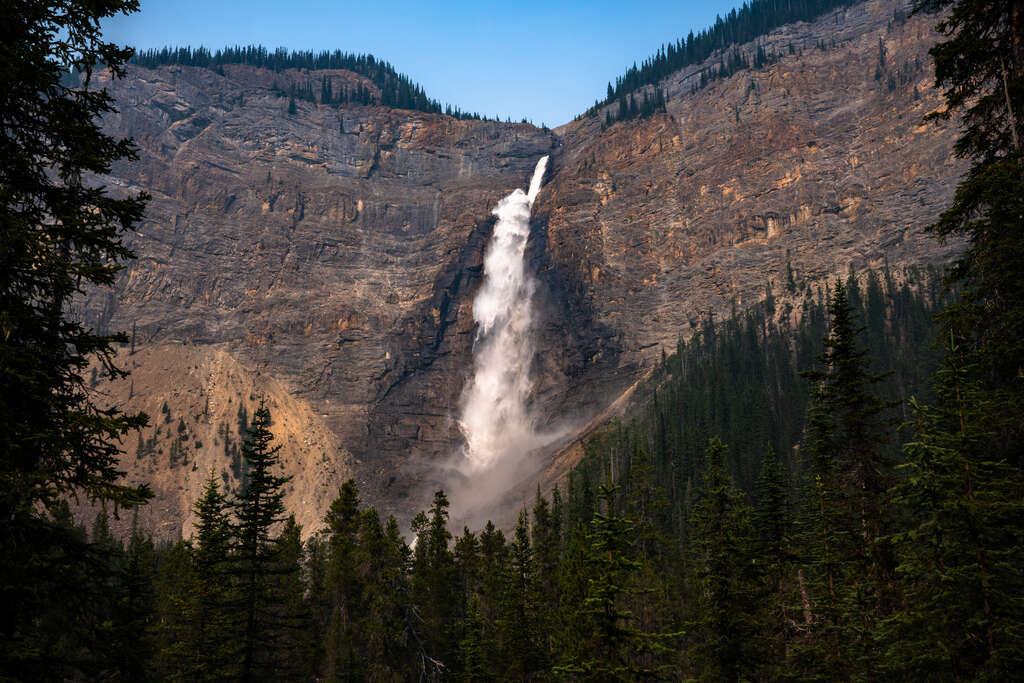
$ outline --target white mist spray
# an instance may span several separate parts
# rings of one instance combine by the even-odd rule
[[[518,188],[501,200],[493,212],[498,219],[484,258],[484,282],[473,303],[473,314],[478,327],[474,348],[474,373],[463,393],[460,427],[466,441],[466,468],[470,474],[488,470],[508,455],[521,456],[549,440],[537,434],[527,403],[532,386],[529,370],[533,354],[532,319],[532,298],[537,284],[525,269],[525,251],[528,239],[531,206],[540,189],[549,157],[545,156],[538,161],[527,193]]]

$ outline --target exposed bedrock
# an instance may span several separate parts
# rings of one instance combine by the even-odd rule
[[[105,123],[111,132],[136,138],[141,158],[115,167],[112,185],[152,193],[146,219],[129,239],[139,257],[124,270],[113,293],[94,293],[83,304],[83,315],[108,328],[133,330],[139,346],[195,345],[228,354],[238,373],[267,378],[328,430],[339,466],[357,478],[368,501],[405,518],[421,507],[445,477],[437,466],[459,447],[458,402],[470,368],[475,330],[471,308],[498,199],[527,183],[539,156],[552,154],[547,180],[533,207],[528,263],[538,280],[534,406],[545,421],[584,420],[605,408],[707,311],[726,312],[761,299],[769,285],[783,286],[789,265],[800,279],[888,263],[946,263],[958,245],[940,244],[922,232],[948,202],[962,166],[951,155],[954,127],[920,123],[939,103],[930,68],[931,16],[892,23],[895,2],[874,0],[805,24],[786,27],[759,42],[778,62],[694,89],[696,68],[676,73],[661,84],[668,96],[667,112],[602,129],[604,111],[549,132],[526,124],[472,121],[379,107],[327,106],[300,101],[293,116],[280,92],[291,84],[335,78],[334,91],[361,78],[349,72],[263,71],[242,66],[212,70],[186,67],[132,68],[127,79],[109,84],[122,109]],[[145,394],[127,393],[138,405],[160,405],[160,397],[197,389],[171,372],[147,376]],[[183,466],[169,459],[169,434],[162,434],[163,452],[143,466],[130,443],[123,463],[131,476]],[[318,519],[329,493],[303,495],[307,525]],[[179,521],[187,519],[187,495],[179,495],[160,514]],[[210,450],[203,467],[228,468],[228,456]],[[287,458],[296,475],[306,459]],[[342,472],[324,480],[323,487],[335,487]],[[886,57],[878,79],[880,41]]]

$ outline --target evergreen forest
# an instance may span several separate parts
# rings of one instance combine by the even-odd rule
[[[226,65],[245,65],[277,72],[288,69],[312,71],[317,70],[346,70],[367,78],[374,88],[358,84],[353,87],[334,89],[329,80],[320,79],[316,80],[316,95],[312,79],[300,87],[291,87],[288,93],[291,97],[324,104],[350,104],[375,105],[447,115],[457,118],[478,120],[482,118],[479,114],[466,112],[428,97],[421,86],[396,70],[390,63],[377,59],[371,54],[358,54],[339,51],[294,51],[281,48],[271,51],[261,45],[225,47],[212,52],[203,46],[195,48],[191,46],[145,50],[132,55],[130,63],[149,68],[167,65],[177,65],[208,68],[222,71]]]
[[[856,0],[751,0],[744,2],[739,9],[732,9],[725,17],[717,16],[714,24],[696,34],[691,31],[687,36],[662,46],[655,54],[644,60],[639,66],[635,63],[612,83],[608,84],[606,99],[595,102],[594,109],[625,99],[627,95],[647,86],[656,85],[667,76],[685,67],[702,63],[717,52],[721,54],[722,62],[718,69],[709,74],[701,74],[705,84],[709,78],[726,76],[730,69],[734,72],[739,61],[749,66],[747,59],[733,50],[729,58],[732,67],[726,65],[725,56],[733,47],[752,41],[784,25],[801,21],[811,21],[828,12],[855,4]],[[766,64],[770,57],[759,47],[753,61],[756,68]]]
[[[931,52],[947,106],[931,118],[958,116],[963,128],[954,150],[969,165],[949,206],[927,230],[964,248],[947,272],[885,268],[812,281],[790,275],[757,306],[719,321],[707,314],[658,365],[638,392],[633,413],[588,438],[582,459],[563,486],[538,492],[512,528],[452,529],[444,490],[404,528],[363,503],[354,481],[343,484],[318,528],[301,529],[282,502],[285,486],[271,413],[262,402],[250,418],[238,456],[243,485],[226,491],[213,471],[193,508],[197,522],[189,538],[157,542],[137,527],[126,539],[111,533],[111,516],[131,515],[153,496],[148,484],[124,482],[118,467],[122,442],[148,424],[148,416],[103,404],[85,373],[94,362],[111,378],[124,378],[115,350],[129,335],[99,333],[72,315],[84,286],[108,287],[133,254],[123,241],[144,216],[146,193],[107,193],[95,180],[137,153],[130,142],[109,137],[97,121],[117,108],[105,90],[90,87],[98,64],[120,77],[132,51],[102,40],[101,20],[139,7],[133,0],[55,4],[29,0],[6,16],[0,62],[0,450],[0,680],[208,681],[645,680],[770,681],[1011,681],[1024,671],[1024,212],[1024,159],[1018,122],[1024,103],[1024,15],[1018,4],[981,0],[922,0],[917,11],[934,11],[942,39]],[[729,41],[754,26],[794,20],[799,3],[753,3],[700,40]],[[71,504],[86,502],[101,511],[93,520],[74,519]],[[69,66],[83,77],[68,83]]]

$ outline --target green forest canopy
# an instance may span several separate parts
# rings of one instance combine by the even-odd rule
[[[700,64],[715,53],[756,39],[783,25],[799,21],[810,21],[830,11],[854,4],[860,0],[753,0],[717,19],[713,25],[663,46],[638,66],[635,62],[625,73],[609,83],[606,98],[596,102],[589,111],[593,112],[602,106],[619,100],[621,109],[607,121],[641,117],[664,108],[664,94],[657,90],[651,100],[627,97],[644,86],[654,85],[673,72],[690,65]],[[304,69],[309,70],[344,69],[366,77],[381,90],[379,101],[371,100],[364,94],[344,100],[454,116],[461,119],[482,119],[478,113],[468,113],[430,98],[421,86],[394,68],[389,62],[375,58],[372,54],[359,54],[340,51],[294,51],[283,48],[271,50],[261,45],[224,47],[212,52],[206,47],[167,47],[142,51],[132,57],[131,63],[150,68],[165,65],[179,65],[212,68],[235,64],[242,64],[278,71],[286,69]],[[708,77],[724,76],[752,63],[758,65],[772,59],[759,50],[752,62],[737,53],[729,55],[730,62]]]
[[[288,69],[325,70],[347,70],[365,77],[380,89],[380,99],[360,102],[438,114],[445,114],[462,119],[481,119],[480,114],[464,112],[449,105],[443,106],[439,101],[429,98],[422,87],[407,76],[398,72],[390,63],[378,59],[371,54],[359,54],[340,51],[294,51],[279,47],[272,51],[261,45],[224,47],[213,52],[204,47],[167,47],[138,52],[131,58],[130,63],[149,68],[167,65],[178,65],[211,68],[240,64],[277,71]]]
[[[635,63],[623,75],[616,78],[614,86],[609,82],[606,99],[598,102],[595,107],[610,103],[644,86],[655,84],[673,72],[687,66],[701,63],[717,51],[754,40],[781,26],[800,21],[810,21],[832,10],[856,4],[859,0],[752,0],[731,11],[724,17],[718,16],[714,24],[696,34],[691,31],[686,37],[664,45],[653,55],[643,61],[639,67]]]

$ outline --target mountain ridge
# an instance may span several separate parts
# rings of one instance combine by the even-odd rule
[[[921,116],[939,106],[925,52],[934,40],[930,16],[891,21],[901,3],[868,0],[811,22],[785,26],[740,49],[784,52],[775,62],[692,88],[693,69],[676,72],[661,83],[667,95],[666,112],[602,128],[602,116],[583,117],[552,131],[494,121],[461,121],[442,115],[362,105],[327,106],[297,99],[290,115],[284,79],[309,75],[225,66],[223,74],[196,67],[133,68],[125,81],[108,83],[122,110],[105,121],[108,131],[137,138],[140,161],[114,168],[114,185],[147,189],[154,196],[146,219],[130,242],[140,257],[124,271],[112,295],[87,297],[82,314],[103,328],[136,329],[139,347],[171,343],[221,349],[249,372],[271,377],[311,410],[337,440],[338,462],[348,466],[371,503],[407,519],[444,480],[443,464],[459,446],[458,403],[471,360],[474,329],[471,307],[497,200],[526,182],[538,157],[551,154],[551,166],[531,217],[530,268],[539,279],[534,408],[546,416],[587,418],[605,409],[706,313],[754,303],[791,267],[807,278],[880,264],[945,263],[960,247],[936,242],[922,233],[948,200],[960,171],[947,128],[920,125]],[[164,513],[187,534],[187,506]],[[309,496],[302,517],[309,525],[323,515]],[[228,461],[210,451],[210,465],[228,469]],[[137,473],[130,453],[124,461],[131,477]],[[176,390],[172,378],[154,393]]]

